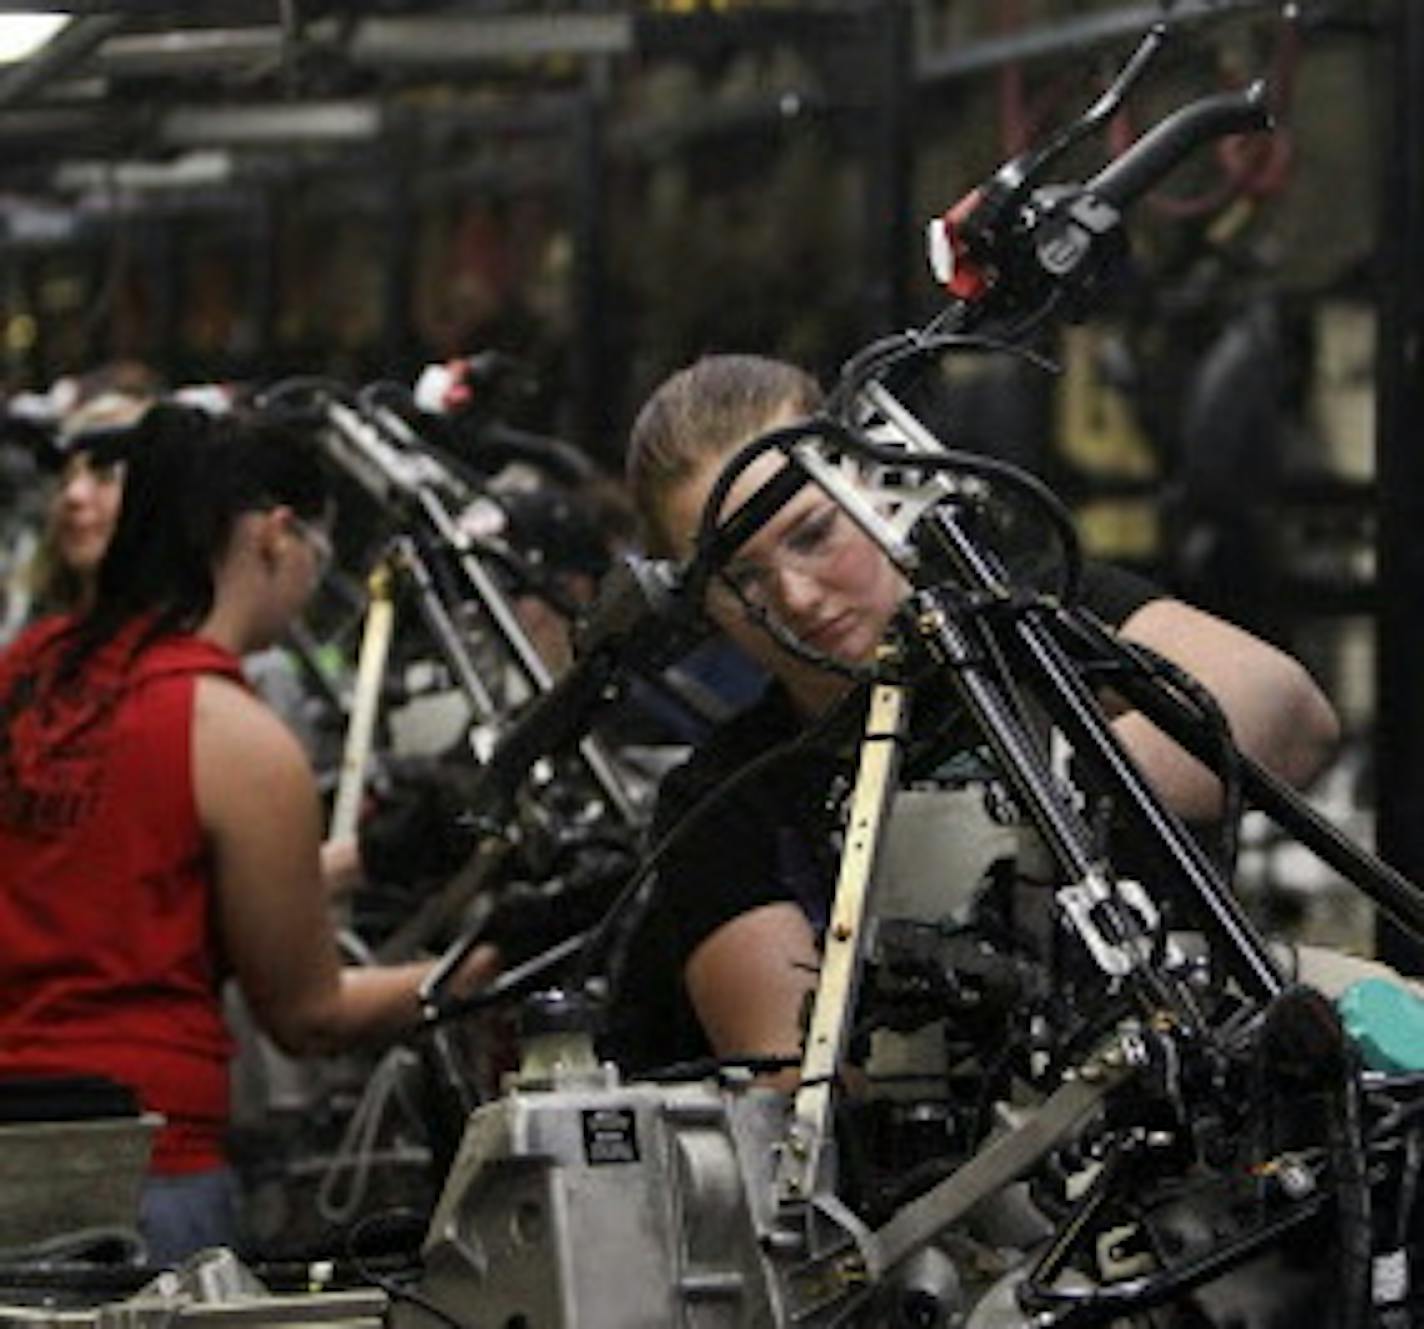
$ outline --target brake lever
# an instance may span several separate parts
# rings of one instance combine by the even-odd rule
[[[972,302],[986,293],[992,277],[973,261],[973,256],[995,252],[997,236],[1007,220],[1010,224],[1026,197],[1055,161],[1110,120],[1169,40],[1170,30],[1165,22],[1154,23],[1108,88],[1081,114],[1040,147],[1028,149],[1001,165],[985,184],[979,185],[955,203],[943,216],[929,223],[930,260],[938,280],[957,298]]]
[[[1048,168],[1071,148],[1103,126],[1118,112],[1129,93],[1166,45],[1170,34],[1167,24],[1159,22],[1151,27],[1123,68],[1104,92],[1076,119],[1058,131],[1043,147],[1023,153],[1000,169],[997,175],[1015,171],[1017,178],[1004,182],[1012,185],[1013,194],[1007,201],[1008,207],[1021,202],[1031,188],[1039,182]]]

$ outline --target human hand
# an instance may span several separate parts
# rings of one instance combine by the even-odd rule
[[[487,986],[499,973],[502,967],[502,958],[498,947],[489,943],[480,943],[462,961],[449,980],[448,990],[455,997],[462,998],[470,996]]]

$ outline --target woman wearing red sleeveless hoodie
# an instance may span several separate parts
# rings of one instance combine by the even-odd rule
[[[317,582],[329,542],[323,527],[327,501],[320,465],[308,442],[276,424],[159,405],[114,443],[125,471],[122,509],[89,606],[81,615],[43,620],[0,655],[0,1076],[101,1075],[133,1090],[144,1107],[164,1114],[140,1219],[150,1258],[164,1263],[235,1237],[234,1190],[224,1160],[230,1045],[218,994],[223,979],[235,975],[259,1021],[279,1045],[293,1053],[325,1053],[354,1043],[395,1038],[413,1027],[425,964],[369,969],[342,968],[327,911],[318,861],[321,810],[310,766],[291,732],[245,687],[238,657],[273,641],[300,610]],[[481,950],[468,961],[458,986],[471,988],[494,972],[494,956]]]

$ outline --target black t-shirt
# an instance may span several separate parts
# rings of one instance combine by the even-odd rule
[[[819,936],[831,906],[838,863],[839,805],[849,786],[863,709],[848,708],[843,723],[805,731],[784,690],[773,684],[757,703],[715,731],[685,764],[668,774],[659,791],[651,841],[655,846],[678,824],[677,838],[660,864],[650,907],[630,940],[615,998],[606,1053],[634,1072],[709,1056],[710,1049],[682,982],[685,963],[699,945],[722,925],[760,906],[787,901],[800,905]],[[1107,622],[1119,628],[1138,608],[1165,595],[1156,585],[1121,569],[1091,563],[1084,568],[1081,601]],[[935,697],[916,697],[911,729],[917,741],[930,742],[927,731],[944,728]],[[932,739],[936,750],[944,750],[943,732]],[[698,803],[716,792],[714,801],[698,812]]]

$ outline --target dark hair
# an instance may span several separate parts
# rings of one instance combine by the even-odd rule
[[[823,397],[818,383],[809,373],[787,362],[749,354],[707,355],[666,379],[645,402],[632,427],[626,464],[628,486],[642,523],[644,539],[650,553],[662,556],[673,553],[671,534],[664,525],[663,503],[669,491],[691,478],[707,462],[725,457],[767,430],[778,415],[788,410],[797,418],[809,416],[819,408]]]
[[[88,399],[67,417],[48,457],[59,469],[58,490],[51,500],[61,495],[72,459],[83,456],[91,462],[119,455],[118,435],[135,428],[152,403],[137,396],[107,392]],[[53,505],[48,512],[43,536],[30,571],[31,590],[42,612],[70,611],[83,604],[90,579],[71,565],[62,555],[58,543]]]
[[[143,639],[195,628],[209,612],[214,598],[213,565],[226,549],[239,514],[289,505],[300,518],[316,519],[323,515],[328,495],[319,457],[310,441],[279,419],[254,415],[215,416],[193,408],[164,403],[152,407],[134,428],[93,449],[96,459],[126,462],[123,497],[113,536],[98,569],[94,604],[68,634],[59,679],[73,677],[86,658],[134,619],[151,613],[155,619]]]

